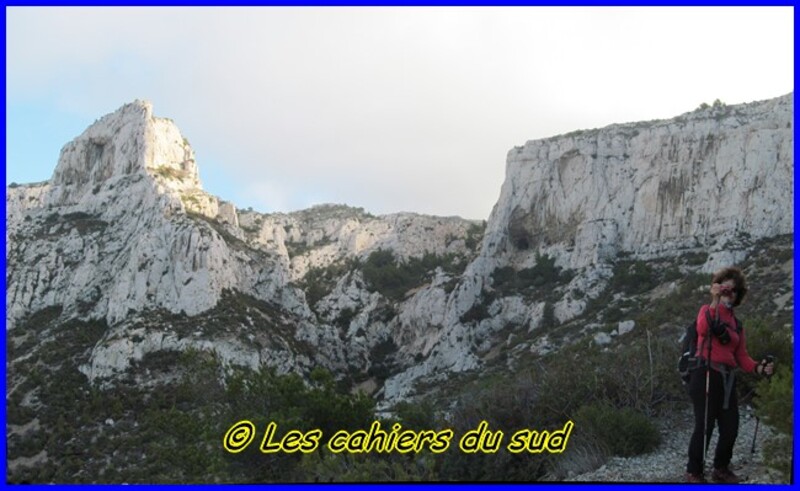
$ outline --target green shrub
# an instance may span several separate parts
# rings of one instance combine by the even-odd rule
[[[394,407],[397,418],[404,428],[412,429],[417,431],[428,430],[438,430],[439,421],[437,420],[435,407],[428,401],[416,402],[402,401]]]
[[[363,274],[368,286],[371,290],[379,292],[388,298],[395,300],[401,300],[406,292],[413,286],[414,280],[407,268],[403,268],[396,262],[394,254],[391,250],[385,250],[381,249],[370,254],[363,267]]]
[[[555,316],[553,303],[549,302],[545,302],[541,324],[542,329],[547,329],[551,328],[557,324],[557,319]]]
[[[333,263],[325,267],[319,268],[310,268],[304,277],[296,285],[305,292],[307,304],[313,308],[320,300],[332,292],[338,280],[351,271],[357,266],[357,262],[350,260],[346,260]]]
[[[459,449],[458,438],[477,427],[482,420],[486,420],[491,431],[503,430],[506,436],[505,445],[512,433],[523,428],[540,429],[550,429],[563,426],[565,422],[544,404],[537,404],[536,384],[528,372],[510,380],[491,376],[465,392],[450,409],[448,417],[448,426],[453,429],[456,436],[448,451],[440,456],[439,480],[534,481],[543,477],[547,471],[549,456],[541,454],[513,454],[503,449],[493,454],[466,454]]]
[[[647,262],[641,261],[619,261],[614,268],[614,275],[611,281],[611,288],[616,291],[620,291],[630,295],[643,293],[656,287],[659,282],[658,276],[654,270]]]
[[[479,302],[474,303],[465,313],[460,316],[460,322],[465,324],[472,322],[479,322],[490,317],[489,308],[496,298],[495,295],[489,293],[483,290]]]
[[[497,290],[505,287],[518,288],[518,283],[516,270],[510,266],[495,269],[492,274],[492,284]]]
[[[536,258],[536,263],[534,267],[525,269],[520,272],[520,279],[526,282],[530,281],[536,286],[540,286],[552,284],[562,281],[568,281],[569,277],[569,272],[563,270],[555,265],[555,258],[550,256],[543,256],[537,253]]]
[[[347,330],[350,324],[353,319],[357,315],[357,311],[352,308],[348,307],[340,310],[339,314],[335,320],[334,319],[334,324],[342,329]]]
[[[441,256],[429,253],[420,258],[409,258],[404,262],[398,261],[391,250],[380,249],[371,253],[365,262],[362,269],[365,281],[369,289],[380,293],[391,300],[399,301],[403,299],[406,293],[413,288],[421,286],[432,277],[435,270],[439,268],[448,273],[456,275],[461,274],[466,266],[466,261],[462,258],[452,254]]]
[[[774,355],[777,365],[786,364],[791,365],[793,358],[792,328],[789,326],[777,326],[766,319],[760,318],[744,319],[743,324],[747,350],[751,357],[758,361],[769,355]]]
[[[746,327],[748,352],[757,360],[768,354],[776,356],[775,373],[771,378],[757,380],[752,374],[743,380],[746,389],[748,384],[755,384],[756,398],[756,414],[768,424],[777,430],[777,434],[764,442],[764,461],[771,467],[779,471],[786,479],[790,479],[792,468],[792,447],[794,411],[794,370],[792,364],[792,332],[790,327],[771,327],[767,321],[758,319],[749,322]]]
[[[474,223],[470,225],[467,231],[467,235],[465,239],[465,244],[467,248],[473,251],[476,251],[481,242],[485,233],[487,223],[485,220],[480,223]]]
[[[659,445],[661,438],[659,433],[648,417],[630,408],[617,409],[609,405],[584,405],[574,414],[575,432],[586,432],[592,434],[608,447],[612,454],[626,457],[638,455],[654,449]]]
[[[769,379],[762,380],[757,387],[757,414],[764,419],[764,422],[775,428],[779,433],[765,442],[764,447],[765,462],[771,467],[777,469],[787,480],[791,478],[792,462],[793,413],[793,370],[790,360],[788,364],[776,365],[776,373]]]
[[[166,179],[172,179],[181,180],[187,177],[188,173],[180,169],[178,169],[165,165],[157,167],[153,171],[159,176]]]
[[[764,443],[764,460],[768,466],[779,471],[789,483],[792,475],[793,458],[792,435],[778,434]]]
[[[34,468],[20,467],[7,475],[8,482],[87,482],[174,483],[265,482],[303,480],[295,471],[300,455],[263,455],[257,442],[243,454],[229,455],[221,448],[222,437],[233,422],[250,418],[257,426],[260,437],[268,421],[277,421],[281,437],[290,428],[305,430],[320,427],[329,437],[336,429],[365,429],[374,418],[374,401],[365,396],[348,394],[338,386],[329,372],[319,369],[313,371],[307,384],[298,375],[279,375],[269,368],[258,372],[234,367],[223,383],[223,371],[218,357],[212,352],[189,350],[183,353],[167,352],[149,355],[132,367],[129,378],[115,381],[108,389],[93,388],[76,367],[85,362],[95,334],[93,326],[71,320],[58,334],[57,338],[43,346],[60,355],[41,367],[34,383],[21,386],[26,391],[37,386],[41,404],[35,414],[42,426],[8,442],[12,458],[34,455],[43,450],[47,452],[48,461]],[[147,369],[171,373],[167,382],[153,386],[142,386],[134,382]],[[10,415],[24,424],[31,415],[17,400],[26,393],[15,391],[9,401]],[[29,370],[32,380],[37,371]],[[114,424],[103,424],[110,417]]]
[[[303,456],[294,475],[294,479],[299,482],[330,483],[352,482],[356,483],[375,482],[395,482],[436,481],[438,477],[432,472],[438,456],[416,455],[384,455],[373,453],[350,454],[346,453],[333,454],[327,448],[323,447],[315,452]]]
[[[743,326],[747,351],[750,356],[758,362],[768,355],[775,356],[776,370],[791,369],[793,354],[792,331],[791,327],[773,325],[770,321],[762,318],[743,319]],[[739,394],[751,394],[754,388],[763,380],[760,376],[753,374],[743,374],[737,385]]]
[[[555,258],[537,254],[535,266],[517,271],[509,266],[496,269],[492,275],[492,286],[502,296],[517,294],[523,294],[540,298],[546,298],[550,300],[556,300],[554,296],[554,286],[564,284],[570,281],[572,277],[571,271],[565,270],[555,265]]]
[[[562,418],[573,413],[581,406],[593,403],[602,403],[618,407],[628,407],[647,414],[654,414],[663,410],[669,410],[672,402],[686,403],[686,396],[675,368],[678,350],[676,340],[669,336],[660,337],[652,334],[648,341],[646,329],[637,325],[637,329],[623,338],[627,344],[620,344],[607,351],[578,345],[569,346],[540,360],[545,369],[537,371],[538,395],[549,407],[560,408]]]
[[[765,422],[784,434],[792,435],[793,429],[793,371],[791,366],[778,366],[775,373],[771,378],[762,380],[757,387],[758,400],[757,405],[757,414],[764,418]]]
[[[687,265],[695,266],[699,266],[703,265],[707,261],[709,256],[708,252],[692,252],[692,253],[683,254],[682,258]]]

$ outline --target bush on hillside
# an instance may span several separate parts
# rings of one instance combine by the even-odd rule
[[[539,297],[545,297],[551,300],[557,300],[552,296],[555,292],[553,287],[560,284],[566,284],[572,279],[573,273],[569,270],[565,270],[555,265],[555,258],[550,256],[537,254],[535,266],[517,271],[509,266],[496,269],[492,275],[492,286],[502,296],[521,294],[528,294]]]
[[[780,432],[789,435],[793,434],[793,371],[791,366],[778,367],[774,375],[769,379],[762,380],[757,387],[758,398],[757,403],[757,413],[768,424]]]
[[[428,253],[420,258],[409,258],[404,261],[399,261],[391,250],[380,249],[370,254],[362,268],[364,279],[369,289],[380,293],[391,300],[401,301],[409,290],[421,286],[432,278],[433,274],[437,268],[454,275],[460,275],[466,266],[465,260],[453,254],[447,254],[443,256]]]
[[[776,372],[770,379],[762,380],[757,387],[757,414],[768,424],[777,430],[779,433],[764,443],[765,463],[781,472],[786,479],[790,479],[792,464],[793,412],[793,370],[791,365],[776,366]]]
[[[597,439],[608,447],[612,454],[619,456],[628,457],[642,454],[654,449],[660,444],[661,438],[658,431],[647,416],[630,408],[615,408],[606,404],[594,404],[581,407],[574,415],[575,431],[584,432],[594,435]]]
[[[647,262],[641,261],[620,261],[615,266],[614,271],[614,275],[611,281],[611,288],[615,291],[620,291],[630,295],[643,293],[656,287],[659,282],[658,276],[651,266]]]
[[[767,320],[762,318],[753,318],[751,319],[742,319],[747,351],[753,359],[759,362],[768,355],[774,356],[776,369],[782,370],[792,366],[793,354],[792,327],[775,326]],[[754,374],[744,374],[737,383],[738,393],[744,396],[752,395],[759,383],[763,380],[761,376]]]

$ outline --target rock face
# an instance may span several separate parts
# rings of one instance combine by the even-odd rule
[[[171,121],[152,117],[151,105],[137,101],[101,119],[64,148],[52,178],[47,184],[9,190],[7,201],[15,203],[7,212],[9,281],[7,287],[7,320],[11,329],[20,315],[52,305],[61,305],[84,316],[106,317],[111,325],[123,321],[130,312],[154,307],[194,315],[215,306],[223,289],[239,289],[265,296],[277,296],[289,277],[271,272],[275,258],[264,258],[266,264],[254,268],[250,255],[234,250],[218,234],[208,233],[186,214],[194,209],[185,203],[189,197],[202,193],[192,150]],[[217,199],[209,196],[204,207],[193,208],[207,216],[220,212]],[[287,294],[286,303],[301,309],[302,301]]]
[[[92,379],[117,374],[151,351],[194,348],[213,350],[230,363],[277,366],[281,371],[302,371],[317,364],[339,371],[351,365],[364,372],[370,365],[369,350],[391,338],[402,326],[388,327],[393,319],[384,315],[382,321],[370,320],[370,310],[381,308],[374,292],[366,291],[354,271],[334,280],[338,282],[313,311],[304,291],[295,284],[311,272],[348,260],[357,261],[380,249],[392,250],[400,260],[431,254],[464,256],[468,251],[463,239],[474,224],[466,220],[402,214],[378,217],[345,206],[322,206],[296,213],[267,215],[239,210],[202,190],[192,149],[171,120],[153,117],[150,103],[136,101],[104,117],[64,147],[52,178],[46,183],[18,186],[7,189],[7,327],[12,332],[20,319],[50,306],[62,306],[64,318],[104,319],[110,327],[107,336],[96,347],[85,371]],[[236,326],[237,335],[223,334],[220,321],[212,325],[208,313],[223,304],[226,293],[265,303],[255,309],[263,319]],[[189,316],[198,326],[193,332],[178,332],[180,322],[164,321],[164,313]],[[267,337],[264,348],[254,350],[249,338]],[[340,318],[343,311],[361,313],[343,326]],[[314,356],[296,354],[299,342]],[[280,314],[264,313],[272,308]],[[277,328],[286,325],[291,332]]]
[[[482,256],[514,259],[529,256],[529,249],[546,249],[557,256],[566,267],[579,268],[614,257],[621,251],[643,255],[663,255],[677,250],[719,243],[715,249],[724,250],[742,231],[759,238],[793,231],[793,210],[786,206],[793,191],[793,101],[791,95],[760,103],[735,107],[719,106],[666,121],[617,125],[563,137],[529,142],[508,152],[507,177],[487,231],[488,242]]]
[[[63,308],[63,318],[105,319],[110,330],[95,348],[84,372],[92,379],[114,376],[151,351],[195,348],[215,351],[228,363],[277,366],[281,371],[306,371],[317,365],[357,374],[354,381],[382,387],[377,393],[390,401],[410,395],[416,380],[444,378],[448,372],[474,369],[499,350],[497,339],[510,327],[532,333],[544,323],[572,319],[603,289],[612,262],[621,254],[636,258],[668,257],[687,251],[710,251],[703,267],[708,271],[746,255],[754,240],[793,232],[792,94],[780,98],[741,106],[716,106],[664,121],[618,125],[531,142],[510,151],[501,195],[486,225],[460,219],[401,214],[376,217],[348,206],[325,205],[294,213],[265,214],[240,210],[202,190],[193,150],[172,121],[154,117],[149,103],[135,101],[102,118],[65,147],[49,182],[7,188],[7,326],[9,331],[30,314],[55,305]],[[555,301],[521,296],[501,289],[497,273],[545,275],[547,258],[572,275],[553,291]],[[548,343],[538,343],[536,350],[551,349]]]
[[[756,239],[793,233],[793,94],[771,100],[738,106],[715,105],[668,120],[617,125],[534,141],[511,150],[507,157],[506,178],[490,218],[478,257],[470,264],[453,295],[448,299],[438,355],[389,381],[386,388],[395,387],[399,394],[417,377],[477,366],[474,346],[511,321],[536,329],[544,313],[540,302],[511,306],[506,299],[495,300],[489,307],[492,318],[465,325],[462,317],[494,290],[492,276],[499,268],[510,267],[518,271],[535,266],[541,254],[554,258],[557,265],[577,272],[571,283],[560,291],[561,299],[554,304],[555,316],[561,323],[583,312],[586,300],[571,300],[569,293],[581,290],[594,298],[604,286],[612,262],[622,255],[643,260],[692,252],[710,252],[702,269],[707,272],[741,261]]]

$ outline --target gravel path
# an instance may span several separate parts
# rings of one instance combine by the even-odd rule
[[[660,421],[660,430],[662,434],[662,444],[652,453],[629,458],[613,457],[604,465],[593,471],[566,479],[566,481],[597,482],[683,483],[688,445],[693,428],[693,417],[690,407],[684,412],[680,413],[669,419]],[[742,406],[740,410],[740,420],[739,433],[734,450],[731,468],[747,484],[764,483],[788,483],[780,474],[764,465],[762,450],[765,439],[773,432],[763,422],[759,423],[755,454],[750,453],[756,421],[751,408]],[[710,469],[718,433],[714,431],[709,449],[706,465],[706,478],[710,480]]]

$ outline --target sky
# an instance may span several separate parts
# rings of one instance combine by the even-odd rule
[[[793,12],[791,7],[600,7],[422,8],[305,7],[105,8],[7,7],[6,184],[45,181],[53,174],[61,147],[100,117],[138,98],[152,102],[155,116],[172,118],[194,148],[204,189],[240,207],[267,213],[293,211],[324,203],[348,204],[375,214],[406,212],[486,220],[500,194],[508,151],[531,140],[618,123],[671,118],[718,99],[729,105],[773,98],[793,91]]]

